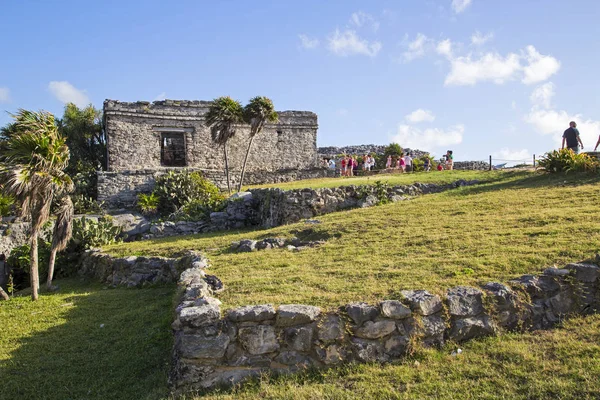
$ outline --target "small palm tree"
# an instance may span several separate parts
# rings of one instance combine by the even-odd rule
[[[236,132],[236,125],[243,123],[243,109],[240,103],[229,96],[217,98],[212,102],[206,115],[206,124],[211,130],[211,140],[219,146],[223,146],[224,151],[225,169],[228,190],[231,195],[227,146],[228,141],[233,138]]]
[[[70,196],[66,195],[61,198],[59,207],[56,214],[57,216],[53,232],[50,258],[49,263],[47,282],[47,289],[50,290],[53,288],[52,283],[54,272],[55,261],[57,252],[64,250],[72,236],[72,225],[74,213],[74,207]]]
[[[248,157],[253,141],[256,135],[261,132],[264,126],[267,122],[274,123],[278,121],[278,115],[274,108],[273,102],[268,97],[258,96],[251,99],[248,104],[244,108],[244,121],[250,125],[250,136],[248,145],[242,168],[238,190],[241,191]]]
[[[18,128],[17,133],[6,140],[0,170],[0,181],[3,185],[6,193],[15,197],[19,203],[22,215],[29,217],[31,224],[30,234],[31,252],[30,275],[33,301],[38,299],[39,278],[38,267],[38,237],[44,223],[49,219],[52,200],[55,194],[61,192],[70,192],[74,189],[72,179],[63,171],[67,166],[70,154],[64,138],[59,134],[53,114],[44,111],[34,112],[21,109],[13,117]]]

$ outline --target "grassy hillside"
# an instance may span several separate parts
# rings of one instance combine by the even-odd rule
[[[89,285],[72,280],[56,282],[61,288],[59,293],[43,293],[38,302],[32,302],[29,297],[18,297],[7,302],[0,301],[0,399],[151,399],[164,398],[168,393],[166,382],[172,346],[170,327],[172,320],[174,287],[163,287],[144,289],[106,289],[99,285]]]
[[[326,178],[295,181],[284,183],[256,185],[249,186],[245,189],[257,188],[276,187],[286,190],[304,188],[308,187],[315,188],[335,187],[353,185],[364,185],[373,184],[379,180],[387,182],[391,185],[402,185],[411,184],[416,182],[425,183],[446,183],[453,182],[460,179],[471,180],[475,179],[480,180],[492,180],[502,176],[506,173],[499,171],[456,171],[436,171],[413,173],[404,173],[380,174],[363,177],[344,177]]]
[[[424,196],[408,201],[366,209],[358,209],[321,216],[318,226],[301,223],[265,230],[211,234],[138,242],[113,246],[107,249],[111,253],[123,255],[157,255],[172,256],[185,249],[198,249],[206,251],[213,264],[212,272],[222,279],[228,289],[220,296],[225,308],[249,304],[274,303],[302,303],[334,308],[357,299],[370,302],[398,297],[399,290],[417,288],[439,292],[458,284],[478,285],[492,280],[505,281],[525,273],[537,273],[549,265],[566,263],[590,257],[599,249],[600,229],[600,193],[597,179],[586,175],[553,176],[534,174],[505,174],[492,183]],[[277,236],[290,237],[296,235],[306,238],[324,238],[328,242],[321,247],[293,253],[283,249],[250,253],[231,253],[226,250],[232,241],[245,238],[256,239]]]

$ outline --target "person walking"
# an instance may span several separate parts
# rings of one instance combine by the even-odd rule
[[[424,171],[429,172],[431,168],[431,161],[429,157],[425,157],[424,160]]]
[[[572,121],[569,123],[570,127],[564,132],[563,137],[561,149],[565,149],[565,143],[567,148],[572,150],[575,154],[579,154],[579,144],[582,150],[584,147],[580,137],[579,131],[577,130],[577,126],[576,122]]]
[[[449,170],[453,170],[453,166],[454,162],[453,157],[453,152],[452,150],[448,150],[446,154],[446,169]]]

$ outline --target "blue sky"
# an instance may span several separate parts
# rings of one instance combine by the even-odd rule
[[[600,64],[600,0],[421,0],[371,1],[346,0],[260,1],[162,1],[44,2],[0,0],[0,37],[4,43],[0,74],[0,110],[14,111],[18,108],[45,109],[60,115],[66,101],[101,107],[105,98],[127,101],[163,99],[210,99],[227,94],[243,102],[258,94],[272,98],[278,110],[310,110],[319,114],[319,146],[398,142],[402,145],[431,151],[439,155],[452,148],[458,159],[486,159],[492,153],[496,159],[527,159],[557,147],[570,119],[578,121],[585,148],[592,149],[600,133],[599,80],[596,75]],[[11,119],[2,112],[0,122],[2,126]]]

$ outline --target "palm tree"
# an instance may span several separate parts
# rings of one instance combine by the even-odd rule
[[[47,282],[47,289],[52,290],[52,281],[54,273],[54,266],[57,252],[64,250],[68,242],[72,236],[72,224],[74,212],[74,207],[70,196],[66,195],[61,198],[59,207],[57,213],[57,217],[54,228],[53,233],[51,251],[49,263]]]
[[[273,102],[268,97],[258,96],[251,99],[248,104],[244,108],[244,121],[250,125],[250,138],[242,167],[238,191],[241,191],[248,157],[254,137],[261,132],[264,126],[267,122],[274,123],[278,121],[278,115],[274,108]]]
[[[227,146],[227,142],[236,134],[236,125],[243,123],[243,110],[241,104],[230,97],[226,96],[217,98],[212,102],[206,115],[206,124],[211,130],[211,140],[219,146],[223,146],[224,152],[225,168],[228,190],[231,195]]]
[[[70,192],[74,189],[72,179],[63,171],[67,166],[70,154],[64,138],[59,134],[53,114],[44,111],[34,112],[20,109],[13,117],[18,128],[17,133],[6,140],[2,161],[0,165],[0,180],[4,185],[4,190],[7,194],[15,196],[19,204],[22,214],[29,217],[31,224],[30,234],[31,252],[30,275],[33,301],[38,299],[39,278],[38,267],[38,237],[44,223],[49,219],[51,206],[54,195],[63,192]]]

